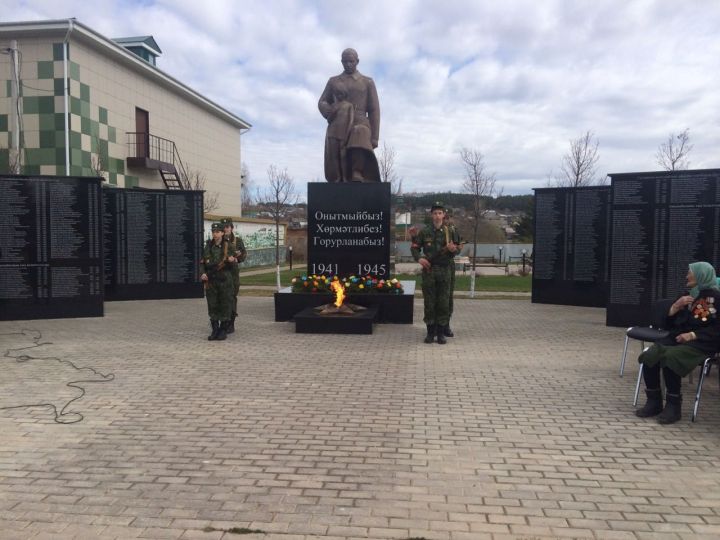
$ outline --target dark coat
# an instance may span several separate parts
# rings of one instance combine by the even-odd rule
[[[682,333],[695,332],[697,338],[685,344],[709,355],[720,351],[720,318],[717,313],[720,308],[720,291],[715,289],[703,289],[699,294],[695,301],[686,308],[682,309],[673,316],[666,316],[664,321],[663,328],[670,331],[670,335],[658,343],[668,346],[677,345],[675,338]]]

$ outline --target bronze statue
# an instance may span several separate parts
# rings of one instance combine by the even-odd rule
[[[320,112],[328,121],[325,145],[324,167],[326,180],[330,182],[377,182],[381,180],[376,156],[373,151],[378,145],[380,117],[379,102],[374,82],[371,78],[363,75],[357,71],[358,55],[354,49],[347,49],[342,52],[341,61],[345,71],[339,75],[330,78],[320,98],[318,105]]]

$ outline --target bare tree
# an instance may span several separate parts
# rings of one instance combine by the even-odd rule
[[[584,135],[570,141],[570,151],[563,156],[560,170],[560,174],[556,179],[556,185],[559,187],[578,187],[591,185],[595,183],[600,183],[596,179],[596,166],[599,159],[599,155],[598,148],[599,144],[597,139],[591,131],[587,131]]]
[[[250,171],[247,165],[243,162],[241,165],[241,206],[243,210],[252,206],[254,202],[252,191],[252,183]]]
[[[460,151],[460,157],[464,170],[463,190],[472,196],[472,205],[471,214],[473,222],[473,251],[470,296],[474,298],[475,282],[475,267],[477,255],[477,248],[478,232],[483,210],[483,198],[492,196],[495,191],[496,178],[494,173],[490,173],[486,171],[483,154],[479,150],[463,147]]]
[[[205,214],[211,213],[215,210],[219,208],[219,193],[215,192],[206,191],[207,177],[202,171],[196,169],[188,168],[187,171],[187,182],[186,180],[187,189],[192,190],[205,191],[203,198],[204,205],[203,210]]]
[[[656,154],[657,163],[665,169],[669,171],[678,170],[684,170],[689,168],[689,162],[686,158],[689,153],[694,147],[690,143],[689,128],[687,128],[679,134],[670,133],[666,141],[660,145]]]
[[[0,153],[5,153],[7,156],[7,170],[0,169],[0,173],[15,174],[20,174],[22,166],[21,165],[20,154],[11,149],[0,147]]]
[[[107,180],[106,176],[107,172],[107,165],[108,159],[107,152],[101,148],[100,141],[97,136],[92,136],[91,147],[94,150],[91,154],[91,169],[94,175],[103,179],[103,181]]]
[[[280,241],[279,232],[281,220],[286,217],[289,208],[297,202],[298,196],[295,190],[295,186],[293,178],[288,173],[287,169],[280,170],[277,166],[271,164],[268,168],[267,173],[269,186],[262,190],[258,190],[258,204],[266,209],[271,215],[275,223],[276,233],[275,237],[276,249],[276,283],[278,291],[281,287],[280,278]]]
[[[396,150],[383,141],[382,147],[378,156],[378,162],[380,173],[381,182],[389,182],[391,186],[391,193],[394,195],[399,195],[402,191],[402,179],[397,173],[395,166]]]

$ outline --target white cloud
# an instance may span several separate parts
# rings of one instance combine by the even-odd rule
[[[627,2],[616,0],[599,2],[510,0],[506,2],[379,0],[342,5],[335,1],[249,0],[240,3],[227,0],[98,1],[88,10],[86,1],[25,0],[3,11],[3,20],[79,17],[81,22],[110,37],[153,34],[163,51],[159,67],[254,124],[243,140],[243,156],[256,183],[262,183],[269,163],[287,168],[303,188],[306,181],[322,177],[325,122],[317,111],[317,100],[328,78],[340,72],[340,51],[349,46],[359,50],[361,71],[375,78],[380,94],[382,114],[381,139],[395,147],[399,172],[406,190],[461,189],[462,175],[457,152],[463,145],[479,149],[508,194],[546,185],[547,174],[558,167],[569,140],[591,129],[600,140],[600,170],[606,173],[655,169],[654,151],[669,133],[689,128],[695,147],[689,158],[694,167],[720,167],[720,64],[720,4],[708,0]]]

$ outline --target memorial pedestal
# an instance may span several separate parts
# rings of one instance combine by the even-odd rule
[[[375,306],[378,310],[377,322],[382,323],[405,324],[413,324],[415,281],[401,281],[404,290],[404,294],[377,294],[349,295],[347,302],[370,308]],[[275,322],[291,321],[300,312],[308,308],[313,308],[333,301],[334,297],[330,294],[293,293],[289,286],[274,294],[275,310]]]
[[[318,333],[325,334],[329,333],[338,334],[372,334],[373,325],[378,313],[378,307],[371,307],[363,311],[347,315],[321,315],[315,311],[315,307],[310,307],[303,310],[295,315],[296,333]]]
[[[309,183],[308,188],[308,274],[345,277],[371,275],[380,279],[390,279],[390,185],[386,183]],[[386,323],[412,324],[415,282],[402,282],[404,294],[350,294],[346,301],[376,310],[377,322]],[[293,293],[289,286],[274,294],[276,322],[291,320],[304,310],[332,302],[335,298],[330,294]]]

